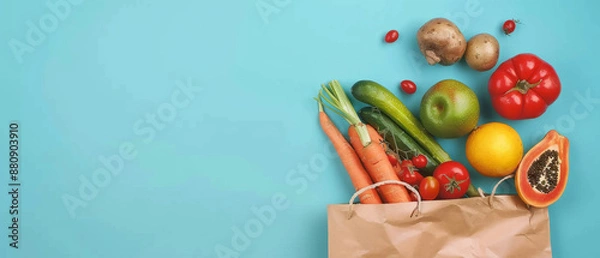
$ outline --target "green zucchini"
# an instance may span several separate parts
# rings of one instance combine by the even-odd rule
[[[410,159],[419,154],[423,154],[427,158],[428,162],[427,166],[419,171],[424,175],[422,176],[427,176],[432,175],[434,170],[440,163],[434,160],[428,152],[424,149],[413,139],[386,115],[384,114],[378,109],[374,107],[367,106],[359,110],[358,114],[361,120],[374,127],[389,145],[392,150],[398,153],[405,153],[405,158]]]
[[[429,153],[436,162],[441,163],[451,160],[450,157],[429,132],[428,133],[421,123],[401,101],[391,92],[386,88],[376,82],[368,80],[360,80],[353,85],[351,89],[352,95],[359,101],[370,105],[377,108],[387,115],[416,141],[421,146]]]

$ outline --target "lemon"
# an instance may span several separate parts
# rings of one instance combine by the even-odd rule
[[[469,135],[466,142],[466,156],[468,161],[475,170],[484,176],[493,177],[503,177],[513,173],[519,164],[523,156],[524,152],[522,141],[520,136],[516,130],[510,126],[506,124],[498,122],[491,122],[482,125],[474,129]]]

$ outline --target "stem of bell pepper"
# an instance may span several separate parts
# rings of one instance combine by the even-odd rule
[[[526,80],[519,80],[515,86],[515,87],[505,93],[508,93],[514,91],[518,91],[522,94],[526,94],[528,90],[539,85],[541,82],[541,80],[538,82],[531,84],[533,83],[530,83]]]

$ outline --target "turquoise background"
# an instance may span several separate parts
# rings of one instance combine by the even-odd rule
[[[599,228],[597,199],[600,161],[597,157],[600,94],[595,77],[598,67],[600,33],[594,20],[600,1],[494,1],[472,0],[446,1],[334,1],[296,0],[206,1],[178,0],[171,1],[129,0],[117,1],[49,0],[59,5],[57,18],[45,0],[1,1],[0,6],[1,121],[5,127],[2,167],[8,168],[8,126],[12,120],[20,123],[20,238],[18,251],[8,246],[9,238],[2,236],[0,256],[13,258],[218,257],[216,249],[232,248],[239,257],[327,257],[327,205],[347,202],[354,190],[319,126],[314,98],[321,84],[337,78],[347,89],[358,79],[372,79],[390,88],[416,114],[422,94],[434,83],[447,77],[463,81],[475,90],[483,103],[480,124],[491,121],[507,122],[520,133],[527,150],[553,127],[571,139],[571,174],[565,195],[550,208],[552,245],[555,257],[599,257],[596,239]],[[428,66],[419,54],[414,36],[419,26],[429,19],[440,16],[455,20],[467,38],[484,31],[495,35],[501,44],[500,61],[522,52],[533,52],[554,65],[565,87],[558,100],[538,119],[524,121],[504,121],[490,108],[485,86],[491,72],[471,71],[464,62],[448,67]],[[277,204],[274,217],[251,229],[252,236],[232,247],[236,231],[260,221],[252,209]],[[465,163],[464,138],[439,141],[452,157]],[[8,235],[10,195],[0,196],[0,235]],[[397,86],[404,78],[414,80],[419,88],[414,95],[401,94]],[[522,20],[511,37],[501,34],[502,21],[513,18]],[[489,192],[496,181],[473,174],[474,183]],[[395,44],[383,44],[384,34],[392,28],[400,31],[400,38]],[[27,25],[30,20],[38,29],[40,20],[47,22],[42,38]],[[8,169],[0,174],[1,188],[8,192]],[[103,159],[113,160],[114,174],[105,174]],[[101,186],[79,192],[95,176]],[[502,184],[499,192],[514,193],[513,183]],[[22,56],[11,47],[21,41]],[[339,127],[348,126],[336,118]],[[81,205],[74,208],[76,197]]]

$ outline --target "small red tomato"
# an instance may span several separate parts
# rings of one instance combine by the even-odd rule
[[[413,81],[407,80],[403,80],[400,84],[402,90],[407,93],[410,94],[412,94],[416,92],[416,85]]]
[[[394,30],[390,30],[385,36],[385,41],[388,43],[392,43],[396,41],[398,39],[399,35],[398,31]]]
[[[439,182],[435,177],[431,176],[426,176],[420,183],[419,188],[419,192],[423,200],[432,200],[436,199],[439,193]]]
[[[403,168],[413,168],[414,166],[414,165],[411,160],[402,160],[401,164],[400,162],[400,167]]]
[[[406,168],[402,168],[402,171],[400,176],[400,180],[405,182],[411,185],[412,186],[418,186],[421,182],[423,180],[423,176],[417,171],[413,169],[404,167]]]
[[[393,155],[391,154],[387,154],[388,158],[388,159],[392,165],[393,166],[395,166],[398,162],[397,158]]]
[[[413,157],[412,159],[412,163],[413,163],[415,167],[421,169],[426,167],[428,162],[427,158],[422,154],[420,154],[418,155]]]
[[[416,202],[418,200],[416,194],[414,192],[410,191],[409,190],[410,194],[411,201],[415,201]]]
[[[502,28],[505,34],[508,35],[512,33],[515,29],[516,28],[516,24],[520,22],[517,20],[512,19],[510,20],[505,21]]]

